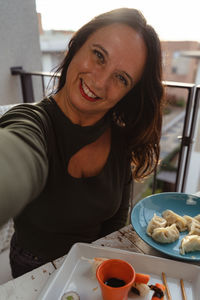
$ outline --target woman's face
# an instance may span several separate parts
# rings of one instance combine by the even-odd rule
[[[102,118],[105,113],[114,106],[131,90],[141,77],[146,60],[146,47],[142,38],[137,32],[127,25],[117,23],[101,28],[93,33],[75,55],[70,64],[67,72],[66,83],[62,91],[62,96],[64,100],[67,114],[73,121],[81,123],[81,121],[87,120],[91,124]]]

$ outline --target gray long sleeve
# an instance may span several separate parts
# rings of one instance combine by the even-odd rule
[[[17,215],[27,203],[34,199],[42,190],[46,181],[48,170],[48,165],[47,152],[45,140],[45,127],[42,120],[44,117],[36,107],[32,109],[31,105],[20,105],[20,109],[19,107],[13,109],[0,119],[0,200],[0,226],[4,224],[8,219]]]

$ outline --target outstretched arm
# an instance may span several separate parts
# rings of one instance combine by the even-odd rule
[[[32,108],[33,106],[20,105],[7,113],[0,119],[0,226],[4,224],[8,219],[17,215],[22,210],[24,206],[38,195],[41,191],[46,181],[48,170],[47,148],[45,138],[46,131],[42,120],[44,117],[39,108]]]

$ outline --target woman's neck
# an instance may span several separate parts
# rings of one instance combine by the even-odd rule
[[[53,97],[57,104],[65,115],[70,119],[72,123],[82,126],[82,127],[87,126],[91,126],[98,122],[98,121],[104,117],[104,114],[96,114],[81,112],[76,109],[72,106],[69,105],[65,95],[63,95],[62,90],[57,93],[58,94],[53,95]]]

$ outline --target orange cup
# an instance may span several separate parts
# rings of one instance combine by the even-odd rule
[[[127,300],[128,296],[128,293],[135,279],[135,270],[130,264],[123,260],[117,259],[108,259],[101,263],[96,272],[96,276],[100,286],[103,298],[103,300]],[[108,285],[108,282],[112,281],[113,277],[115,282],[116,281],[121,280],[124,282],[124,285],[117,287],[113,287]]]

